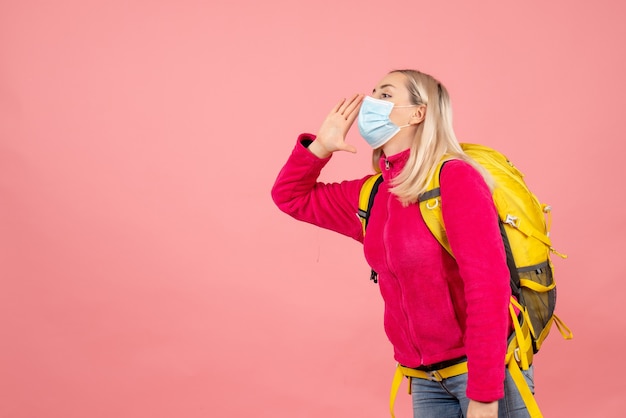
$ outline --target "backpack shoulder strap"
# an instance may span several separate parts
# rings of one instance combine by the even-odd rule
[[[379,186],[383,179],[382,174],[378,173],[368,178],[363,185],[360,191],[358,209],[357,215],[360,219],[362,224],[364,237],[375,195],[376,195]]]
[[[444,164],[452,158],[445,157],[436,167],[433,173],[426,192],[420,195],[418,199],[421,214],[427,226],[433,235],[442,246],[453,256],[447,237],[445,230],[441,208],[440,181],[440,174]]]

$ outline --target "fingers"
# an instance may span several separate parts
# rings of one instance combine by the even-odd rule
[[[340,110],[341,108],[344,104],[346,100],[344,97],[336,106],[332,109],[331,114],[334,113],[340,113]]]
[[[333,109],[331,113],[335,114],[339,114],[343,116],[345,120],[354,120],[355,114],[358,114],[358,110],[362,101],[364,96],[361,94],[354,94],[350,99],[346,100],[345,98],[340,101]]]
[[[345,137],[352,125],[358,114],[364,95],[360,94],[356,94],[347,99],[345,98],[339,101],[326,118],[317,133],[317,140],[324,144],[324,147],[327,152],[344,151],[352,153],[357,153],[355,146],[345,143]]]
[[[347,102],[347,106],[348,110],[353,109],[359,105],[363,99],[364,95],[362,94],[355,94],[355,95],[351,97],[349,101]]]
[[[355,119],[358,115],[360,108],[360,106],[364,96],[361,94],[356,94],[351,100],[348,105],[343,115],[346,115],[346,119],[351,125]]]
[[[348,100],[343,102],[339,110],[346,120],[349,120],[356,112],[360,108],[360,104],[364,96],[360,94],[356,94]]]

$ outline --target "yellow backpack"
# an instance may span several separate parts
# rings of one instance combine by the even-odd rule
[[[529,368],[532,363],[533,354],[539,350],[554,323],[566,340],[574,337],[569,329],[554,313],[556,302],[556,286],[553,276],[553,266],[550,260],[551,253],[567,258],[553,249],[549,235],[551,207],[540,202],[525,184],[522,173],[501,153],[486,146],[463,143],[462,147],[465,153],[486,169],[494,178],[496,185],[493,192],[494,203],[497,209],[511,277],[512,296],[509,308],[515,330],[509,341],[506,359],[507,366],[525,402],[531,417],[542,417],[541,413],[521,372]],[[418,200],[422,216],[433,235],[450,254],[454,256],[448,243],[442,216],[439,188],[439,177],[442,166],[450,158],[445,158],[437,167],[427,190]],[[369,178],[361,189],[358,214],[363,225],[364,235],[375,194],[382,179],[381,173]],[[395,395],[403,375],[410,376],[399,371],[405,368],[399,367],[394,380],[390,402],[392,417]],[[376,281],[376,273],[372,271],[372,280]]]

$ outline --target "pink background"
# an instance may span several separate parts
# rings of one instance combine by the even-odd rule
[[[557,249],[570,255],[567,261],[555,259],[559,289],[558,313],[575,332],[575,340],[566,342],[554,331],[536,361],[537,397],[546,417],[619,417],[626,406],[623,379],[625,270],[624,263],[624,137],[626,8],[621,1],[407,1],[225,2],[184,0],[156,1],[1,1],[0,16],[0,418],[199,417],[387,417],[387,397],[394,366],[391,347],[382,330],[382,303],[357,242],[292,220],[275,209],[268,191],[300,132],[313,131],[340,97],[367,91],[392,68],[419,68],[440,78],[451,92],[459,138],[498,147],[516,163],[540,198],[554,207],[553,239]],[[355,129],[348,138],[359,150],[358,155],[337,155],[324,174],[324,180],[360,177],[369,170],[369,151]],[[399,395],[398,417],[411,417],[409,396]]]

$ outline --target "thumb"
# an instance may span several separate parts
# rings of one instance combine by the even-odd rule
[[[345,151],[352,153],[357,153],[357,148],[352,145],[347,143],[343,143],[340,148],[340,150]]]

